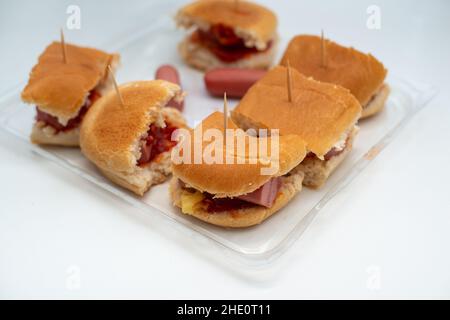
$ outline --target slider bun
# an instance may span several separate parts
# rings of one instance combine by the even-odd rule
[[[271,138],[259,138],[246,135],[246,146],[244,154],[236,149],[229,155],[234,159],[233,164],[225,164],[225,160],[220,164],[208,164],[204,162],[200,164],[190,164],[184,163],[178,164],[172,163],[173,174],[179,178],[188,185],[201,192],[207,192],[217,197],[234,197],[246,194],[254,191],[274,177],[282,176],[298,165],[304,158],[306,154],[305,143],[297,136],[293,135],[279,136],[279,155],[270,155],[271,145]],[[267,139],[268,152],[268,156],[273,163],[279,162],[279,165],[271,175],[265,175],[261,174],[261,169],[270,167],[268,162],[261,163],[259,154],[255,164],[249,163],[249,140],[260,141]],[[206,129],[213,128],[223,130],[223,113],[215,112],[202,121],[203,133]],[[228,129],[237,129],[236,125],[230,120],[228,124]],[[243,158],[244,156],[246,160],[244,164],[238,164],[236,158]],[[192,147],[194,144],[194,134],[191,129]],[[203,150],[205,150],[205,146],[212,142],[203,142]],[[191,159],[193,159],[194,148],[191,148]],[[235,137],[235,146],[237,145]],[[225,149],[223,152],[225,156]]]
[[[350,90],[353,95],[357,98],[361,105],[365,105],[382,85],[385,79],[387,72],[382,63],[370,54],[363,53],[352,48],[342,46],[329,40],[325,40],[325,50],[326,68],[321,67],[321,37],[306,35],[298,35],[291,40],[285,52],[281,61],[281,65],[286,65],[289,59],[291,65],[307,77],[313,77],[315,80],[337,84]]]
[[[344,150],[338,155],[334,156],[328,160],[321,160],[316,157],[307,157],[292,171],[295,172],[300,171],[304,173],[303,185],[310,188],[317,189],[324,185],[328,178],[345,158],[349,154],[352,149],[354,140],[359,129],[356,125],[350,133],[349,137]]]
[[[55,131],[51,126],[47,126],[42,122],[37,122],[33,125],[32,132],[30,138],[32,143],[36,144],[51,145],[55,145],[71,147],[79,147],[79,128],[75,128],[67,131],[62,131],[56,134]]]
[[[190,41],[189,36],[185,40],[180,43],[178,48],[181,56],[187,64],[195,68],[205,71],[220,67],[232,67],[254,69],[266,69],[270,67],[272,63],[276,50],[276,43],[274,42],[268,50],[258,53],[254,53],[242,59],[230,63],[224,62],[219,59],[209,50],[203,46],[195,42]]]
[[[141,155],[140,148],[141,138],[145,137],[151,124],[156,123],[159,127],[163,119],[178,127],[186,127],[185,121],[179,112],[173,108],[163,107],[174,97],[179,98],[183,95],[179,86],[162,80],[130,82],[119,87],[125,106],[121,105],[116,93],[113,89],[106,95],[97,100],[89,109],[82,123],[80,133],[80,145],[82,153],[98,167],[108,177],[115,182],[129,189],[138,194],[142,195],[148,188],[152,184],[161,182],[160,174],[167,175],[170,162],[170,152],[160,155],[151,162],[156,164],[140,167],[136,165]]]
[[[197,27],[205,31],[209,30],[210,26],[220,24],[232,28],[237,36],[244,40],[246,47],[255,47],[259,50],[263,50],[267,47],[267,43],[276,36],[277,19],[274,13],[270,10],[257,4],[245,1],[239,1],[237,11],[235,7],[235,1],[231,0],[200,0],[187,5],[179,10],[175,18],[178,25],[186,28]]]
[[[299,171],[298,172],[285,176],[281,177],[282,184],[274,203],[272,207],[268,208],[256,205],[246,208],[236,210],[210,213],[200,205],[195,206],[193,212],[189,213],[192,216],[208,223],[224,227],[239,228],[248,227],[259,224],[286,205],[302,188],[303,173]],[[182,194],[188,192],[188,191],[182,189],[176,177],[173,177],[170,184],[170,192],[174,205],[181,208],[181,202]]]
[[[38,106],[43,111],[57,117],[60,123],[65,125],[69,119],[74,118],[78,113],[90,91],[102,82],[107,75],[106,71],[108,64],[117,65],[120,56],[113,54],[109,54],[99,50],[66,44],[67,62],[64,64],[61,45],[59,42],[52,42],[40,56],[37,64],[32,69],[29,80],[21,95],[24,102]]]
[[[371,101],[363,108],[361,118],[367,118],[379,112],[384,108],[385,104],[385,103],[390,92],[390,87],[386,84],[385,83],[375,95]]]
[[[348,90],[337,85],[319,82],[304,76],[291,67],[291,71],[293,102],[288,102],[287,83],[287,67],[277,66],[266,74],[263,78],[250,88],[237,106],[232,112],[232,118],[240,128],[261,128],[280,129],[280,135],[292,134],[297,135],[306,142],[308,150],[320,157],[326,154],[336,142],[338,142],[346,131],[351,129],[359,118],[361,113],[361,105]]]

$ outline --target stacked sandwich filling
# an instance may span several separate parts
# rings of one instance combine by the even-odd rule
[[[138,161],[138,166],[143,166],[151,162],[156,159],[158,155],[171,150],[176,144],[176,142],[171,140],[172,133],[179,128],[165,121],[165,126],[161,127],[151,124],[146,136],[141,139],[142,143],[141,148],[141,156]]]
[[[44,123],[45,126],[48,126],[54,129],[56,133],[68,131],[79,127],[86,113],[91,105],[97,100],[101,97],[100,93],[93,89],[89,94],[84,104],[80,109],[76,117],[69,120],[65,125],[60,122],[57,117],[43,111],[37,106],[36,109],[36,121]]]
[[[348,89],[360,103],[363,108],[361,118],[367,117],[376,113],[382,109],[389,93],[387,86],[384,82],[387,74],[387,69],[374,56],[358,51],[351,47],[345,47],[329,40],[326,40],[326,67],[322,65],[321,55],[323,43],[321,37],[306,35],[298,35],[291,40],[279,64],[286,65],[289,60],[292,67],[296,69],[304,75],[319,81],[336,84]]]
[[[323,157],[323,161],[328,161],[335,157],[336,157],[342,154],[348,147],[350,138],[350,134],[346,133],[343,138],[334,145]],[[312,152],[308,152],[306,158],[319,158]]]
[[[279,176],[271,179],[259,188],[256,190],[250,193],[232,198],[228,197],[220,198],[215,197],[215,195],[206,192],[202,192],[190,187],[180,179],[177,180],[181,188],[189,194],[185,194],[183,203],[185,204],[183,210],[185,212],[189,212],[191,208],[186,208],[186,206],[191,207],[195,205],[201,207],[209,213],[221,212],[226,211],[243,209],[258,206],[268,208],[272,207],[276,199],[283,182]],[[189,197],[188,201],[185,200]]]
[[[176,157],[172,164],[172,172],[173,176],[170,186],[170,192],[174,205],[181,208],[182,213],[193,216],[208,223],[228,227],[247,227],[261,223],[282,208],[301,190],[304,173],[296,169],[306,155],[306,144],[299,136],[290,134],[277,137],[247,135],[231,121],[227,121],[227,133],[234,132],[233,136],[227,135],[229,139],[234,138],[233,142],[234,148],[230,149],[229,140],[224,144],[217,140],[212,143],[207,139],[201,142],[202,157],[200,162],[195,160],[196,152],[191,146],[197,142],[195,136],[199,129],[203,133],[210,129],[223,129],[224,113],[214,112],[202,121],[201,126],[191,130],[193,134],[189,134],[188,139],[184,141],[182,149],[175,153],[183,157],[180,162]],[[214,160],[204,156],[214,154]]]
[[[205,31],[198,29],[192,33],[190,40],[191,41],[200,45],[206,48],[210,51],[220,60],[227,63],[231,63],[251,56],[255,54],[268,51],[272,45],[272,41],[269,41],[263,50],[259,50],[254,46],[250,47],[246,46],[244,40],[236,35],[233,29],[222,24],[217,24],[210,27],[209,30]]]

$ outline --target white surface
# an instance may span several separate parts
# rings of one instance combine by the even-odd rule
[[[363,298],[450,297],[450,202],[448,190],[450,152],[448,148],[450,111],[447,106],[449,98],[450,43],[446,40],[450,22],[447,16],[450,6],[449,2],[376,1],[381,10],[381,30],[367,30],[366,25],[368,1],[338,3],[334,1],[316,3],[264,1],[276,10],[281,21],[280,31],[298,24],[298,33],[318,33],[322,27],[330,38],[375,54],[394,74],[439,85],[441,92],[402,132],[334,203],[326,207],[303,236],[287,253],[271,272],[257,276],[235,271],[211,261],[204,248],[177,238],[177,232],[162,233],[159,226],[95,186],[32,153],[5,134],[0,133],[0,200],[0,298],[320,298]],[[149,24],[157,1],[110,2],[106,1],[50,1],[46,4],[29,1],[2,1],[0,5],[0,93],[24,79],[44,46],[58,35],[58,28],[65,23],[67,4],[79,3],[82,10],[82,30],[65,32],[73,42],[95,45]],[[75,284],[79,270],[80,288]]]

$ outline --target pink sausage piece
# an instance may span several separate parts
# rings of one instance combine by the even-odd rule
[[[179,74],[177,70],[174,66],[168,65],[161,65],[156,71],[155,75],[155,79],[160,80],[165,80],[181,86],[181,84]],[[180,111],[182,111],[184,106],[184,101],[180,102],[176,102],[176,101],[172,99],[167,105],[167,106],[176,108]]]
[[[205,74],[204,79],[205,85],[209,93],[214,96],[223,96],[225,91],[229,97],[240,98],[244,96],[250,87],[263,77],[267,72],[264,70],[233,68],[217,68],[209,71]]]
[[[277,177],[270,180],[258,189],[251,193],[238,197],[239,199],[269,208],[273,206],[279,190],[281,188],[282,182],[280,177]]]

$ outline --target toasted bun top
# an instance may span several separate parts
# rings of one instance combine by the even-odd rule
[[[291,67],[292,102],[288,102],[287,83],[287,67],[277,66],[269,72],[253,86],[249,90],[234,110],[232,116],[238,123],[243,121],[250,122],[256,127],[261,128],[279,129],[281,135],[288,134],[296,134],[306,142],[308,150],[321,157],[329,151],[333,145],[341,139],[343,134],[353,126],[360,116],[361,112],[361,106],[352,94],[348,90],[337,85],[319,82],[304,76]]]
[[[328,40],[324,40],[325,46],[325,55],[326,67],[321,67],[321,38],[317,36],[300,35],[293,38],[290,42],[280,63],[286,66],[288,59],[292,67],[294,67],[303,74],[309,77],[310,76],[317,80],[337,84],[350,90],[362,105],[365,105],[384,82],[387,72],[382,63],[370,54],[365,54],[352,48],[344,47],[334,42]]]
[[[118,55],[112,55],[99,50],[66,44],[66,51],[67,63],[64,63],[63,58],[62,47],[59,42],[52,42],[45,50],[38,59],[38,63],[34,66],[30,74],[28,83],[22,92],[22,98],[24,102],[37,105],[41,110],[59,118],[63,124],[71,118],[76,116],[83,105],[88,94],[106,75],[107,65],[114,59],[118,59]]]
[[[135,170],[137,161],[140,156],[140,139],[146,136],[150,125],[155,122],[160,123],[161,117],[169,108],[163,108],[171,99],[181,93],[179,86],[163,80],[155,80],[153,81],[143,81],[131,82],[120,86],[119,89],[124,101],[124,106],[121,105],[116,93],[113,89],[106,95],[97,100],[89,109],[82,123],[80,133],[80,146],[84,155],[98,166],[110,171],[131,172]],[[170,117],[169,121],[176,125],[184,126],[184,122],[181,117]]]
[[[177,24],[186,28],[194,26],[206,31],[213,25],[221,24],[234,29],[235,34],[244,40],[245,44],[249,47],[255,46],[260,50],[264,50],[267,46],[268,42],[276,36],[277,19],[274,13],[270,10],[257,4],[245,1],[239,1],[236,9],[235,0],[200,0],[187,5],[179,10],[176,17]]]
[[[245,148],[238,148],[238,139],[236,133],[233,137],[234,147],[227,153],[226,148],[221,140],[212,139],[208,141],[203,141],[203,155],[207,152],[207,147],[216,141],[223,154],[221,163],[206,163],[204,157],[202,163],[172,163],[173,174],[192,187],[202,192],[207,192],[217,197],[233,197],[249,193],[257,189],[273,177],[281,176],[289,172],[303,160],[306,154],[305,143],[296,135],[279,136],[279,152],[272,152],[272,144],[277,142],[269,137],[259,138],[247,135],[230,120],[227,128],[234,129],[245,137]],[[223,128],[223,113],[215,112],[202,121],[202,131],[204,135],[206,129],[216,129],[221,136]],[[200,126],[190,131],[191,151],[191,159],[194,159],[194,147],[195,143],[194,136],[196,130],[200,137]],[[258,150],[261,143],[267,143],[267,151],[259,152]],[[271,172],[260,171],[264,168],[268,169],[271,165],[275,169]],[[252,142],[255,147],[255,153],[250,152],[250,146]],[[226,164],[226,155],[232,159],[231,164]],[[245,163],[238,163],[236,159],[241,159]],[[180,154],[183,154],[183,149],[180,149]],[[182,142],[177,146],[182,147]],[[250,163],[251,158],[254,162]]]

